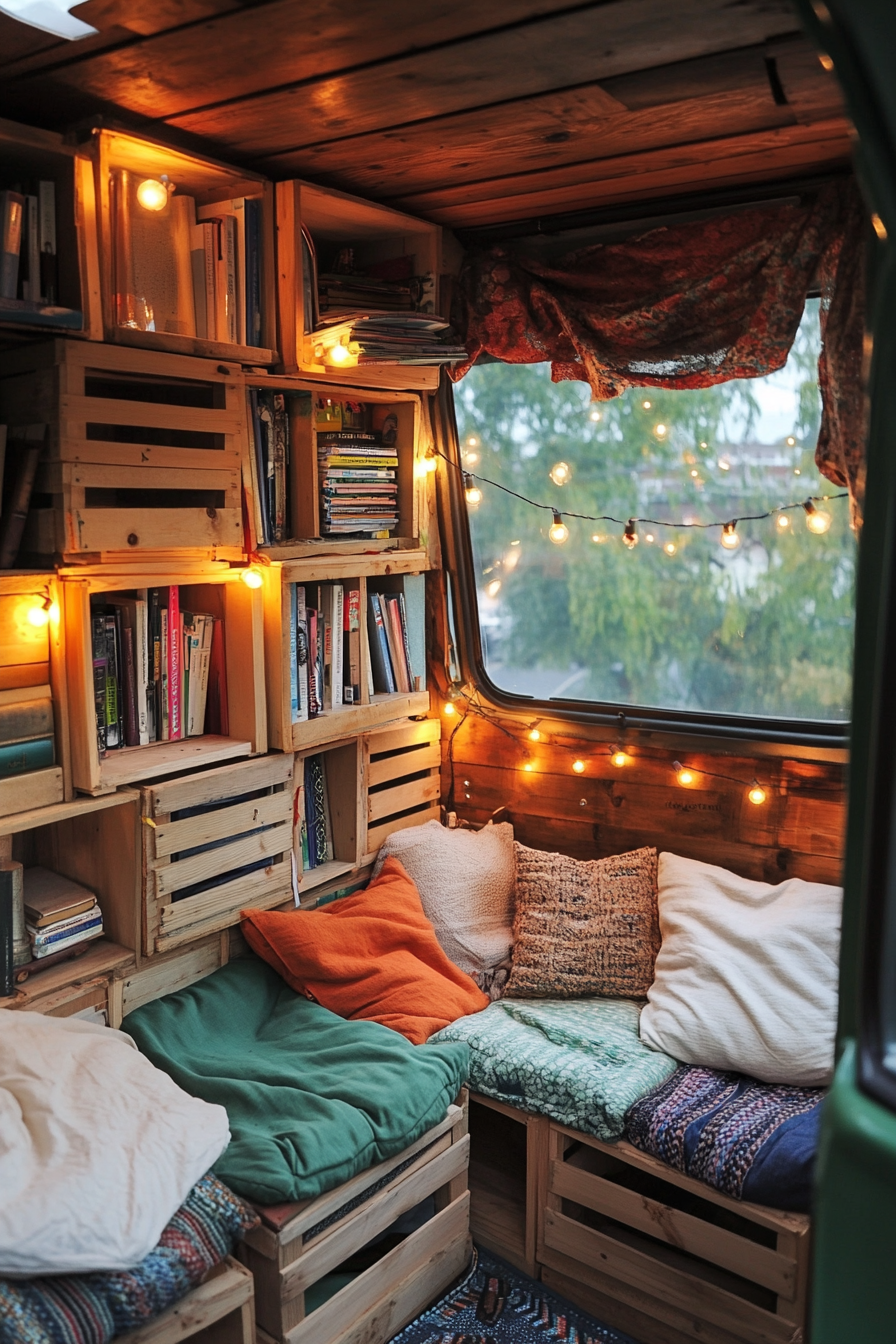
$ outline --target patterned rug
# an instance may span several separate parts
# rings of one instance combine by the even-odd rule
[[[393,1338],[392,1344],[546,1344],[554,1340],[567,1344],[638,1344],[633,1339],[606,1326],[491,1253],[477,1249],[468,1273],[438,1301]]]

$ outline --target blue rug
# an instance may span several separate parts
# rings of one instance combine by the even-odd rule
[[[470,1270],[444,1296],[393,1338],[392,1344],[551,1344],[638,1344],[633,1339],[606,1326],[490,1252],[476,1250]]]

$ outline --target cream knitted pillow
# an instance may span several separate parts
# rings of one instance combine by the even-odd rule
[[[452,961],[476,980],[480,987],[495,998],[507,976],[512,940],[513,891],[515,874],[513,827],[508,823],[489,825],[478,831],[445,828],[435,819],[422,825],[394,832],[384,843],[377,858],[375,874],[389,854],[399,859],[419,889],[425,914],[434,927],[440,945]]]

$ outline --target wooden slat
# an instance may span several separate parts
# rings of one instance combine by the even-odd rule
[[[367,850],[363,858],[364,863],[373,862],[380,847],[387,837],[395,831],[424,824],[431,820],[440,820],[442,810],[438,804],[433,804],[424,810],[386,822],[378,826],[368,827],[366,840]]]
[[[213,1274],[160,1316],[146,1326],[118,1337],[119,1344],[176,1344],[210,1327],[232,1313],[240,1313],[232,1331],[219,1337],[231,1344],[253,1344],[251,1332],[252,1317],[250,1304],[253,1296],[253,1277],[244,1267],[228,1256],[221,1272]]]
[[[221,930],[236,922],[240,910],[244,908],[267,909],[286,900],[291,894],[290,864],[283,862],[220,885],[211,892],[199,894],[172,905],[162,906],[160,913],[161,931],[156,940],[158,951],[172,950],[200,936]]]
[[[440,781],[438,775],[434,774],[431,777],[386,789],[368,796],[368,822],[374,822],[426,802],[438,799],[440,794]]]
[[[215,770],[153,785],[149,791],[153,815],[167,814],[187,808],[200,806],[287,782],[292,777],[293,761],[291,754],[279,754],[251,761],[219,768]]]
[[[699,1257],[792,1299],[795,1291],[796,1262],[766,1247],[709,1222],[627,1189],[601,1177],[562,1162],[553,1161],[550,1172],[550,1189],[553,1194],[576,1202],[676,1247],[685,1252]]]
[[[237,119],[228,104],[165,117],[170,124],[238,149],[241,154],[263,155],[294,148],[312,136],[315,141],[411,122],[599,80],[657,63],[657,49],[663,50],[664,63],[695,57],[796,30],[784,4],[764,5],[757,0],[745,0],[738,10],[737,37],[733,39],[731,8],[717,0],[679,0],[675,13],[659,13],[653,0],[629,0],[627,4],[578,9],[527,24],[453,42],[450,49],[422,51],[339,75],[243,99]]]
[[[182,850],[236,835],[260,826],[269,826],[279,822],[290,822],[292,817],[292,797],[288,791],[276,794],[178,821],[158,825],[152,833],[155,858],[160,859]]]
[[[161,428],[185,431],[238,434],[242,427],[242,418],[237,408],[211,408],[170,404],[162,400],[152,402],[91,396],[73,396],[61,395],[59,402],[59,415],[61,419],[118,426],[135,426],[141,428]],[[158,390],[164,396],[164,383]]]
[[[40,809],[62,803],[64,798],[63,775],[62,768],[57,766],[6,779],[0,780],[0,817],[4,818],[33,809]]]
[[[185,987],[208,975],[222,965],[220,941],[216,940],[185,952],[174,958],[160,959],[125,978],[123,982],[122,1010],[125,1015],[146,1003]]]
[[[66,519],[70,526],[68,551],[72,554],[127,550],[129,537],[136,535],[143,548],[240,547],[242,539],[242,521],[239,509],[232,507],[216,510],[213,519],[205,508],[147,509],[80,508]]]
[[[240,838],[231,843],[158,868],[155,873],[156,888],[159,895],[174,894],[181,889],[217,876],[226,874],[234,869],[261,859],[274,856],[289,851],[292,841],[290,821],[286,821],[260,833]],[[185,901],[170,908],[170,925],[175,928],[179,922],[176,911],[184,909]],[[211,901],[214,893],[204,893],[204,898]]]
[[[437,718],[414,722],[408,722],[400,727],[377,731],[369,734],[366,740],[372,755],[399,750],[420,744],[439,741],[441,733],[441,726]]]
[[[112,751],[101,762],[101,791],[108,791],[153,775],[175,774],[191,768],[248,755],[252,749],[251,742],[214,735],[207,735],[178,741],[155,743],[145,747]]]
[[[295,751],[306,751],[329,742],[416,714],[426,714],[429,709],[429,692],[422,691],[406,694],[376,695],[369,704],[345,707],[339,710],[326,712],[308,721],[292,724],[292,746]]]
[[[394,756],[387,756],[371,761],[368,767],[367,778],[368,787],[381,784],[439,766],[441,757],[441,750],[438,741]]]
[[[573,1259],[598,1268],[675,1306],[686,1309],[730,1330],[749,1344],[794,1344],[799,1337],[793,1324],[750,1302],[691,1273],[671,1267],[632,1247],[549,1209],[545,1214],[545,1245]]]

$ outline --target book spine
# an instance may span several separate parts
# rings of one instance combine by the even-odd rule
[[[217,255],[217,228],[213,221],[202,223],[205,262],[204,266],[206,301],[206,320],[208,339],[218,340]]]
[[[347,704],[359,704],[361,699],[360,688],[360,590],[350,590],[346,593],[344,607],[343,642],[343,701]]]
[[[297,585],[293,583],[289,585],[289,642],[290,704],[290,720],[293,724],[299,720],[298,654],[297,619]]]
[[[52,735],[54,730],[52,699],[42,698],[19,703],[0,706],[0,745],[9,745]]]
[[[160,716],[161,729],[160,740],[168,741],[170,732],[169,705],[169,615],[167,607],[161,607],[160,612],[160,661],[159,684]]]
[[[330,672],[331,706],[335,709],[342,705],[343,697],[343,662],[344,590],[342,585],[333,583],[332,588],[332,601],[330,622],[331,640]]]
[[[210,654],[206,732],[229,736],[229,714],[223,626],[221,620],[214,619]]]
[[[396,689],[378,594],[371,592],[368,596],[368,627],[370,662],[375,692],[394,693]]]
[[[246,233],[246,344],[255,347],[262,346],[261,272],[261,201],[257,199],[247,199],[245,203]]]
[[[285,399],[283,393],[273,393],[273,424],[272,462],[271,467],[273,479],[273,534],[275,542],[282,542],[286,536],[286,483],[288,423],[285,406]]]
[[[404,593],[400,593],[398,599],[401,633],[409,683],[409,690],[414,691],[416,687],[416,682],[411,654],[406,603]]]
[[[295,608],[297,692],[297,722],[307,721],[309,717],[309,650],[307,616],[304,586],[294,584]]]
[[[0,297],[13,299],[17,297],[18,276],[24,212],[24,197],[15,191],[2,191],[0,195]]]
[[[195,735],[202,735],[205,731],[206,711],[210,670],[210,663],[213,635],[216,619],[209,614],[201,617],[198,675],[195,715]]]
[[[15,966],[21,966],[31,960],[31,945],[25,923],[23,885],[23,864],[13,860],[0,861],[0,889],[12,891],[12,920],[13,960]]]
[[[135,625],[134,634],[136,649],[136,690],[138,739],[139,745],[147,745],[150,740],[150,719],[149,706],[151,697],[150,652],[149,647],[148,610],[146,590],[140,590],[135,604]]]
[[[179,740],[182,736],[181,697],[181,651],[180,647],[181,629],[181,617],[179,605],[179,588],[175,585],[168,587],[168,704],[169,740]]]
[[[157,588],[148,590],[149,656],[149,672],[148,707],[150,715],[149,733],[151,741],[161,741],[162,723],[160,692],[160,679],[161,675],[160,662],[161,624],[159,593]]]
[[[196,334],[198,338],[208,339],[208,295],[206,277],[205,224],[196,224],[191,231],[191,248],[190,255],[192,284],[193,288]]]
[[[66,936],[77,929],[92,924],[101,920],[102,916],[98,905],[94,904],[91,908],[74,916],[42,926],[29,921],[26,925],[27,930],[33,942],[47,943],[52,937]]]
[[[26,195],[25,200],[23,244],[20,252],[23,260],[21,286],[22,298],[35,303],[41,303],[40,257],[38,211],[38,198],[34,195]]]
[[[380,600],[386,634],[397,690],[402,693],[407,693],[410,688],[404,657],[403,637],[401,632],[397,598],[381,596]]]
[[[104,618],[106,637],[106,724],[107,744],[108,748],[120,748],[123,744],[121,728],[119,650],[115,618],[114,614],[107,613]]]
[[[39,947],[34,949],[34,959],[38,960],[44,957],[77,945],[82,942],[102,935],[103,929],[101,922],[88,929],[77,931],[69,937],[52,944]]]
[[[102,913],[97,909],[86,919],[79,919],[71,928],[39,932],[35,931],[32,935],[32,944],[34,948],[46,947],[68,940],[78,934],[83,934],[88,931],[102,926]]]
[[[310,606],[307,611],[308,645],[309,714],[309,718],[313,718],[321,713],[323,706],[318,674],[319,670],[318,643],[318,611]]]
[[[92,655],[94,698],[98,755],[101,760],[105,757],[107,748],[106,717],[106,656],[105,623],[104,617],[94,615],[91,622],[92,628]]]
[[[55,762],[55,751],[54,738],[49,737],[12,745],[0,747],[0,778],[8,778],[53,766]]]
[[[225,305],[227,340],[235,344],[240,343],[239,338],[237,279],[238,270],[236,236],[236,220],[231,216],[225,216],[221,222],[222,228],[222,241],[226,292]]]
[[[58,302],[58,289],[55,185],[53,180],[41,180],[38,186],[38,200],[41,296],[47,305],[52,306]]]
[[[134,632],[130,620],[131,612],[120,612],[119,617],[121,630],[125,745],[130,746],[138,746],[140,742],[137,709],[137,677]]]

